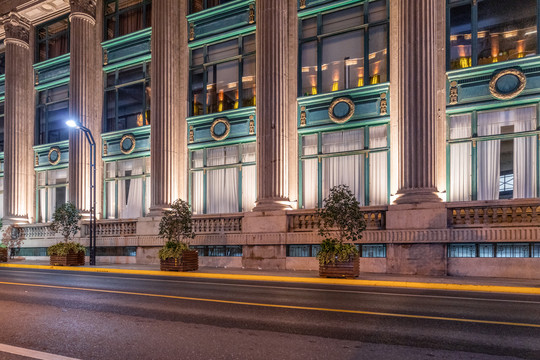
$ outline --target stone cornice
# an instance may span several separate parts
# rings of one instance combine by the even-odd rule
[[[30,22],[16,13],[11,11],[9,14],[1,18],[0,21],[4,27],[6,36],[6,40],[11,39],[17,40],[17,42],[22,42],[28,45],[29,41]]]
[[[70,0],[70,6],[72,14],[80,13],[85,14],[95,19],[96,13],[96,0]]]

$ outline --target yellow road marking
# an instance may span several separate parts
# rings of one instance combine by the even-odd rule
[[[84,272],[107,273],[172,277],[236,280],[278,282],[301,283],[336,285],[344,285],[378,287],[413,288],[419,289],[442,290],[481,292],[506,293],[540,295],[540,287],[525,287],[463,284],[438,283],[396,281],[370,280],[344,279],[313,278],[305,277],[279,276],[237,274],[173,272],[144,270],[120,269],[79,267],[72,267],[37,265],[7,264],[0,264],[0,267],[38,269],[72,271]]]
[[[36,284],[8,282],[0,282],[0,284],[9,285],[24,286],[46,288],[72,290],[115,294],[140,296],[171,299],[193,301],[217,303],[239,305],[261,307],[301,310],[328,312],[344,313],[366,315],[406,318],[424,319],[433,320],[473,323],[514,326],[525,327],[540,328],[540,324],[506,322],[486,320],[470,319],[430,316],[392,313],[342,309],[323,308],[302,306],[272,304],[245,302],[239,301],[212,299],[157,294],[97,289]]]

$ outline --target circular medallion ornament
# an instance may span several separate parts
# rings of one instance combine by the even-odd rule
[[[489,89],[492,96],[500,100],[508,100],[513,98],[517,96],[525,89],[526,83],[526,76],[520,70],[514,69],[506,69],[497,73],[491,80],[489,84]]]
[[[136,142],[135,137],[130,134],[126,134],[122,136],[120,143],[120,149],[123,154],[128,154],[132,153],[135,148]]]
[[[57,147],[51,147],[48,154],[48,160],[51,165],[56,165],[60,162],[61,158],[61,152],[59,148]]]
[[[336,98],[331,104],[328,111],[330,119],[335,123],[342,124],[348,121],[354,114],[355,106],[352,100],[348,98]]]
[[[215,119],[211,126],[210,131],[212,138],[218,141],[225,139],[229,134],[230,132],[230,125],[228,121],[224,118],[217,118],[219,119]]]

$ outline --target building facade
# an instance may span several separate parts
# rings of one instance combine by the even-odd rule
[[[196,237],[190,244],[199,250],[201,266],[288,269],[317,269],[318,238],[316,211],[333,185],[347,184],[363,207],[368,227],[359,243],[361,272],[539,278],[540,254],[540,128],[539,124],[540,76],[539,0],[520,0],[519,7],[502,0],[145,0],[52,0],[34,1],[12,0],[1,4],[3,53],[0,57],[1,185],[4,224],[18,223],[24,230],[25,242],[18,255],[38,259],[57,239],[47,226],[57,205],[71,201],[86,215],[90,210],[90,150],[83,132],[66,128],[65,120],[75,119],[93,132],[97,148],[97,261],[156,263],[161,240],[157,235],[161,212],[178,197],[192,204]],[[81,241],[88,241],[88,227],[82,227]]]

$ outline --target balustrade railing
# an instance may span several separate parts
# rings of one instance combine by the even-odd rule
[[[61,237],[61,235],[56,233],[50,229],[50,226],[45,224],[30,224],[26,225],[20,225],[18,226],[22,231],[25,239],[37,239]]]
[[[499,226],[503,227],[522,226],[536,226],[540,225],[540,201],[537,199],[520,199],[518,200],[506,200],[477,202],[456,202],[447,204],[448,218],[448,226],[456,228],[463,227],[495,227]]]
[[[96,232],[98,237],[108,237],[117,236],[136,235],[136,228],[137,220],[100,220],[96,222]],[[85,223],[83,226],[83,232],[84,236],[89,236],[89,224]]]
[[[315,209],[309,209],[307,210],[293,210],[288,213],[288,217],[289,231],[298,232],[306,232],[318,230],[318,226],[319,220]],[[384,230],[386,227],[386,216],[387,206],[378,206],[376,207],[363,207],[362,209],[366,223],[366,230]]]
[[[242,221],[243,215],[239,214],[237,215],[195,215],[192,217],[193,231],[197,234],[231,233],[238,233],[242,232]]]

